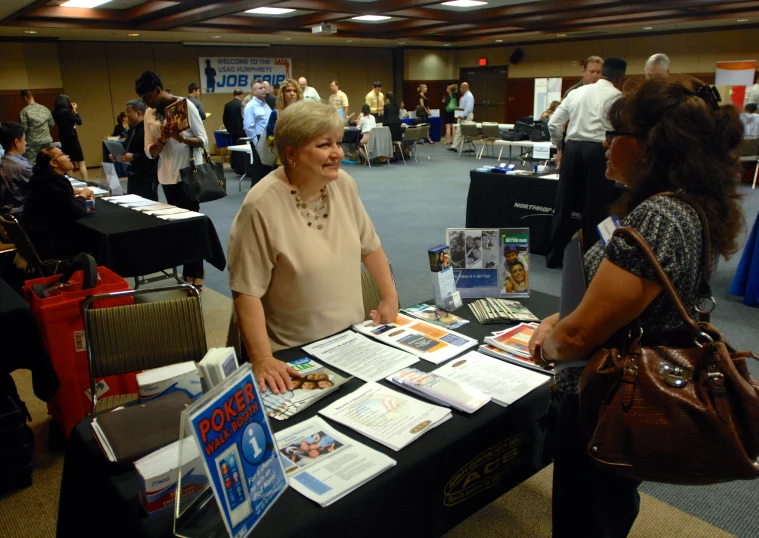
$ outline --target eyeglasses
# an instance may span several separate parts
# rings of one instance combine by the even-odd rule
[[[614,138],[620,136],[631,136],[640,139],[645,139],[646,137],[644,134],[631,132],[619,131],[612,130],[612,131],[605,131],[606,141],[610,146]]]

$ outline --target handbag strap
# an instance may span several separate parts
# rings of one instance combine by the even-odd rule
[[[195,164],[194,153],[194,149],[198,149],[192,147],[188,145],[188,148],[190,152],[190,163],[193,168],[197,168]],[[207,153],[205,146],[206,145],[202,145],[201,148],[204,156],[203,163],[209,163],[211,162],[210,158]]]
[[[670,279],[665,272],[647,241],[638,231],[626,225],[615,230],[613,235],[625,235],[635,242],[646,257],[656,273],[662,285],[672,300],[676,309],[683,320],[685,322],[692,337],[697,340],[702,333],[701,329],[692,319],[689,312]]]

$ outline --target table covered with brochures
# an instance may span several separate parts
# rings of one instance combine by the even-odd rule
[[[505,408],[491,401],[472,415],[453,410],[452,418],[399,451],[394,451],[334,421],[330,423],[335,429],[397,460],[396,465],[330,506],[321,507],[289,487],[265,515],[253,533],[257,536],[425,536],[441,536],[474,513],[530,477],[549,463],[541,456],[544,433],[542,424],[549,399],[550,376],[546,376],[546,382]],[[109,536],[148,537],[173,537],[173,514],[170,509],[148,518],[137,498],[137,473],[131,465],[121,466],[107,462],[92,435],[87,417],[76,426],[68,442],[61,486],[58,526],[58,537],[79,536],[94,530]],[[364,385],[364,381],[354,378],[339,389],[287,421],[269,420],[275,433],[316,416],[317,412]],[[196,536],[221,537],[228,535],[212,498],[201,512]],[[493,331],[509,327],[505,325],[480,325],[465,305],[455,314],[471,321],[457,331],[481,342]],[[559,298],[534,291],[529,299],[522,299],[522,303],[541,319],[558,310]],[[276,353],[277,358],[290,361],[307,355],[300,348]],[[420,360],[415,366],[424,371],[435,370],[439,365]],[[381,385],[393,386],[383,379]]]

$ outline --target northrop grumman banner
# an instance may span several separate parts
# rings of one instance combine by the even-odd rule
[[[291,58],[259,58],[237,57],[199,57],[199,64],[200,81],[203,81],[202,88],[203,93],[232,93],[236,87],[248,92],[252,82],[256,80],[267,81],[272,85],[279,84],[287,78],[291,78],[292,68]]]

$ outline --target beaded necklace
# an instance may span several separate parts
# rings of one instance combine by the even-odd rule
[[[309,227],[315,227],[319,230],[323,230],[323,224],[318,221],[322,218],[322,221],[328,217],[327,209],[329,204],[328,195],[325,187],[320,190],[321,196],[319,200],[313,203],[313,207],[310,207],[308,203],[303,200],[295,189],[291,189],[290,193],[294,196],[296,208],[306,220]]]

